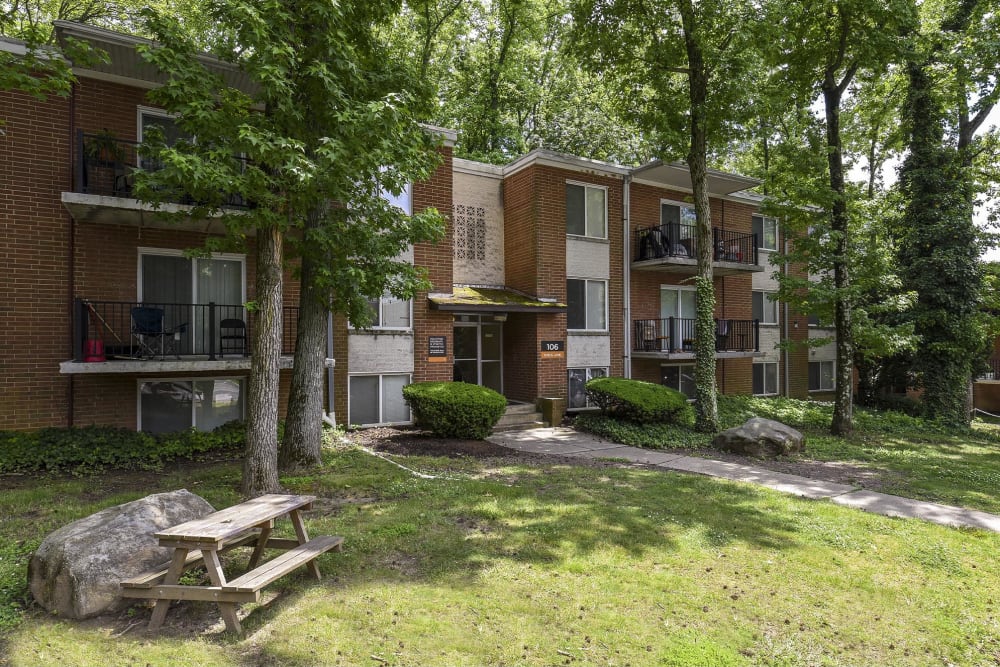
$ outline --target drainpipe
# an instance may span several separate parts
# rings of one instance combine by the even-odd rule
[[[335,415],[335,368],[327,368],[327,379],[328,409],[321,419],[335,429],[337,427]],[[327,333],[327,358],[336,360],[334,356],[333,327],[333,316],[332,312],[328,312]]]
[[[789,316],[790,312],[787,301],[783,304],[784,308],[784,319],[783,323],[785,344],[783,348],[784,394],[786,397],[790,397],[790,391],[789,386],[790,378],[790,351],[789,347],[790,343],[790,339]],[[783,265],[783,272],[787,280],[789,273],[789,263],[786,259]],[[787,259],[788,247],[788,241],[785,237],[782,244],[784,253]]]
[[[68,276],[68,305],[71,313],[70,324],[70,343],[71,359],[76,348],[74,338],[74,321],[75,310],[73,306],[75,298],[75,246],[76,224],[75,217],[70,214],[70,221],[68,245],[68,260],[67,264]],[[69,100],[68,147],[67,155],[70,163],[68,191],[74,191],[74,175],[73,171],[79,160],[74,158],[76,134],[75,118],[77,85],[74,81],[71,85],[71,92]],[[69,374],[67,394],[67,427],[73,427],[75,407],[74,403],[75,389],[75,374]]]
[[[624,319],[623,326],[624,340],[623,349],[624,370],[623,374],[625,378],[631,378],[631,334],[630,311],[630,218],[629,214],[630,202],[630,187],[631,175],[625,175],[623,181],[623,291],[624,295],[623,302],[623,309]]]

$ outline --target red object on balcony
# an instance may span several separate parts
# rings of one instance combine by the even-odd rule
[[[104,345],[102,340],[91,339],[84,341],[84,362],[90,363],[99,362],[105,362],[106,360]]]

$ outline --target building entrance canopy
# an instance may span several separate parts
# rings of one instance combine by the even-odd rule
[[[495,312],[499,313],[522,312],[545,314],[566,312],[568,306],[553,299],[549,300],[535,297],[513,289],[504,287],[477,287],[456,285],[451,293],[429,293],[428,298],[433,309],[444,311],[479,312]]]

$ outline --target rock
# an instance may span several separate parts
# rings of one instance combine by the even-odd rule
[[[769,458],[797,453],[803,451],[805,440],[803,434],[795,429],[776,421],[755,417],[748,420],[742,425],[719,433],[713,440],[713,446],[721,450],[760,458]]]
[[[31,593],[41,606],[53,613],[67,618],[82,619],[121,609],[130,603],[120,596],[120,582],[168,562],[173,549],[159,547],[153,533],[189,520],[197,519],[214,511],[211,505],[200,497],[182,489],[173,492],[156,494],[131,502],[106,509],[62,527],[46,537],[30,560],[28,574]]]

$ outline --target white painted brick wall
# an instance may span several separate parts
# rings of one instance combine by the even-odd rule
[[[456,205],[482,207],[485,211],[485,250],[483,260],[465,258],[461,259],[455,258],[453,262],[453,281],[458,284],[503,285],[505,281],[503,217],[501,180],[495,176],[472,174],[465,171],[455,171],[453,175],[453,200]]]
[[[348,338],[348,367],[350,373],[412,373],[414,368],[414,340],[411,332],[391,332],[373,333],[351,332]]]
[[[567,368],[596,367],[610,367],[610,335],[579,335],[567,334]]]
[[[610,279],[610,246],[606,241],[589,240],[572,237],[567,237],[566,263],[567,277]]]

